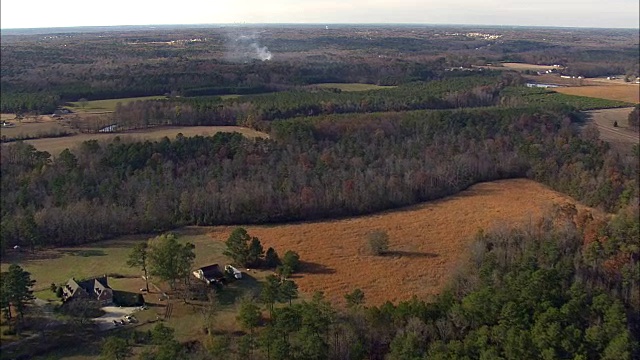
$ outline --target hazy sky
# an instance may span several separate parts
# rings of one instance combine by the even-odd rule
[[[399,23],[520,25],[588,27],[639,28],[639,0],[575,0],[563,1],[541,0],[318,0],[205,0],[201,1],[131,0],[90,1],[70,0],[0,0],[0,28],[9,28],[167,24],[259,23]]]

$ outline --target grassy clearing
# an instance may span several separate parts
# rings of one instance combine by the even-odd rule
[[[543,71],[555,69],[559,69],[558,68],[551,65],[541,65],[525,63],[512,63],[506,62],[508,63],[502,63],[501,65],[506,68],[514,70],[525,71],[523,70],[539,71]]]
[[[554,91],[565,94],[604,99],[621,101],[635,104],[640,102],[640,85],[632,84],[634,85],[606,85],[588,86],[566,87],[555,88]]]
[[[640,143],[640,139],[638,133],[628,127],[628,117],[633,108],[619,108],[617,109],[604,109],[588,111],[586,113],[588,121],[595,123],[599,130],[601,139],[610,143],[614,148],[623,153],[630,154],[634,145]],[[616,127],[613,126],[615,121],[619,125]]]
[[[161,127],[132,131],[121,133],[106,133],[88,134],[84,133],[66,137],[26,140],[25,142],[31,144],[41,151],[46,151],[55,156],[67,148],[72,149],[84,142],[92,139],[108,141],[118,136],[122,139],[143,140],[158,140],[168,136],[171,139],[175,138],[178,133],[182,133],[186,137],[199,135],[206,136],[211,136],[218,132],[238,132],[249,138],[253,138],[257,137],[268,138],[269,135],[252,129],[235,126],[187,126],[185,127]]]
[[[75,133],[76,131],[62,125],[55,120],[51,120],[47,118],[46,120],[40,120],[36,121],[34,120],[12,121],[15,126],[9,127],[0,127],[0,136],[6,137],[6,139],[18,139],[51,136],[52,134]]]
[[[220,95],[219,97],[223,100],[236,99],[241,97],[244,95],[235,94],[232,94],[228,95]]]
[[[389,89],[397,87],[395,86],[381,86],[372,84],[352,83],[321,83],[319,84],[314,84],[313,86],[321,88],[336,88],[346,92],[350,92],[365,91],[374,90]]]
[[[113,99],[97,100],[87,101],[84,107],[83,107],[81,102],[70,102],[71,106],[67,107],[68,108],[75,112],[111,112],[115,110],[117,103],[122,103],[123,105],[131,102],[138,101],[153,100],[166,99],[166,96],[148,96],[144,97],[140,97],[124,98]]]
[[[328,298],[336,304],[344,304],[344,295],[356,288],[362,289],[366,295],[367,304],[378,305],[388,300],[394,302],[410,299],[414,294],[423,299],[439,293],[450,279],[458,264],[463,260],[468,247],[478,230],[499,226],[509,226],[535,221],[555,203],[576,203],[572,199],[535,182],[523,179],[514,179],[478,184],[459,194],[440,200],[400,210],[341,220],[284,225],[246,226],[249,233],[260,238],[265,248],[272,246],[280,253],[290,249],[298,252],[304,262],[304,273],[293,276],[302,292],[324,291]],[[373,230],[385,230],[390,238],[390,252],[384,256],[369,255],[366,250],[367,236]],[[211,232],[212,239],[222,242],[234,227],[215,227]]]

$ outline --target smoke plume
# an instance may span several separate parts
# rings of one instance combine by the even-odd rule
[[[238,61],[258,60],[263,61],[271,60],[273,56],[266,46],[261,46],[257,34],[245,35],[229,34],[227,45],[227,56],[229,60]]]

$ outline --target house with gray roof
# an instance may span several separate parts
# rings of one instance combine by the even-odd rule
[[[109,305],[113,303],[113,290],[109,287],[106,275],[81,281],[76,281],[73,277],[68,281],[63,288],[63,299],[65,302],[71,299],[90,299],[97,300],[102,305]]]

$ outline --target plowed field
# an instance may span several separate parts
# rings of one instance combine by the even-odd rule
[[[404,209],[367,216],[331,221],[281,225],[245,227],[251,235],[260,237],[265,249],[272,245],[281,256],[287,249],[297,251],[304,262],[304,272],[294,277],[301,291],[309,293],[318,290],[324,291],[330,300],[344,304],[343,295],[357,288],[364,290],[367,304],[377,305],[389,300],[393,302],[410,299],[414,294],[421,298],[426,298],[441,291],[467,252],[468,247],[479,229],[488,229],[494,226],[522,224],[537,219],[554,203],[576,203],[572,199],[535,182],[523,179],[516,179],[477,184],[459,194],[440,200]],[[390,238],[390,253],[385,256],[373,256],[366,253],[367,234],[374,230],[386,230]],[[214,227],[210,234],[214,241],[221,242],[227,238],[234,227]],[[204,248],[196,243],[196,251],[201,255],[197,248]]]
[[[554,88],[553,90],[564,94],[599,98],[629,102],[630,103],[640,103],[640,86],[635,84],[630,84],[628,85],[604,85],[588,86],[566,87],[562,87]]]

